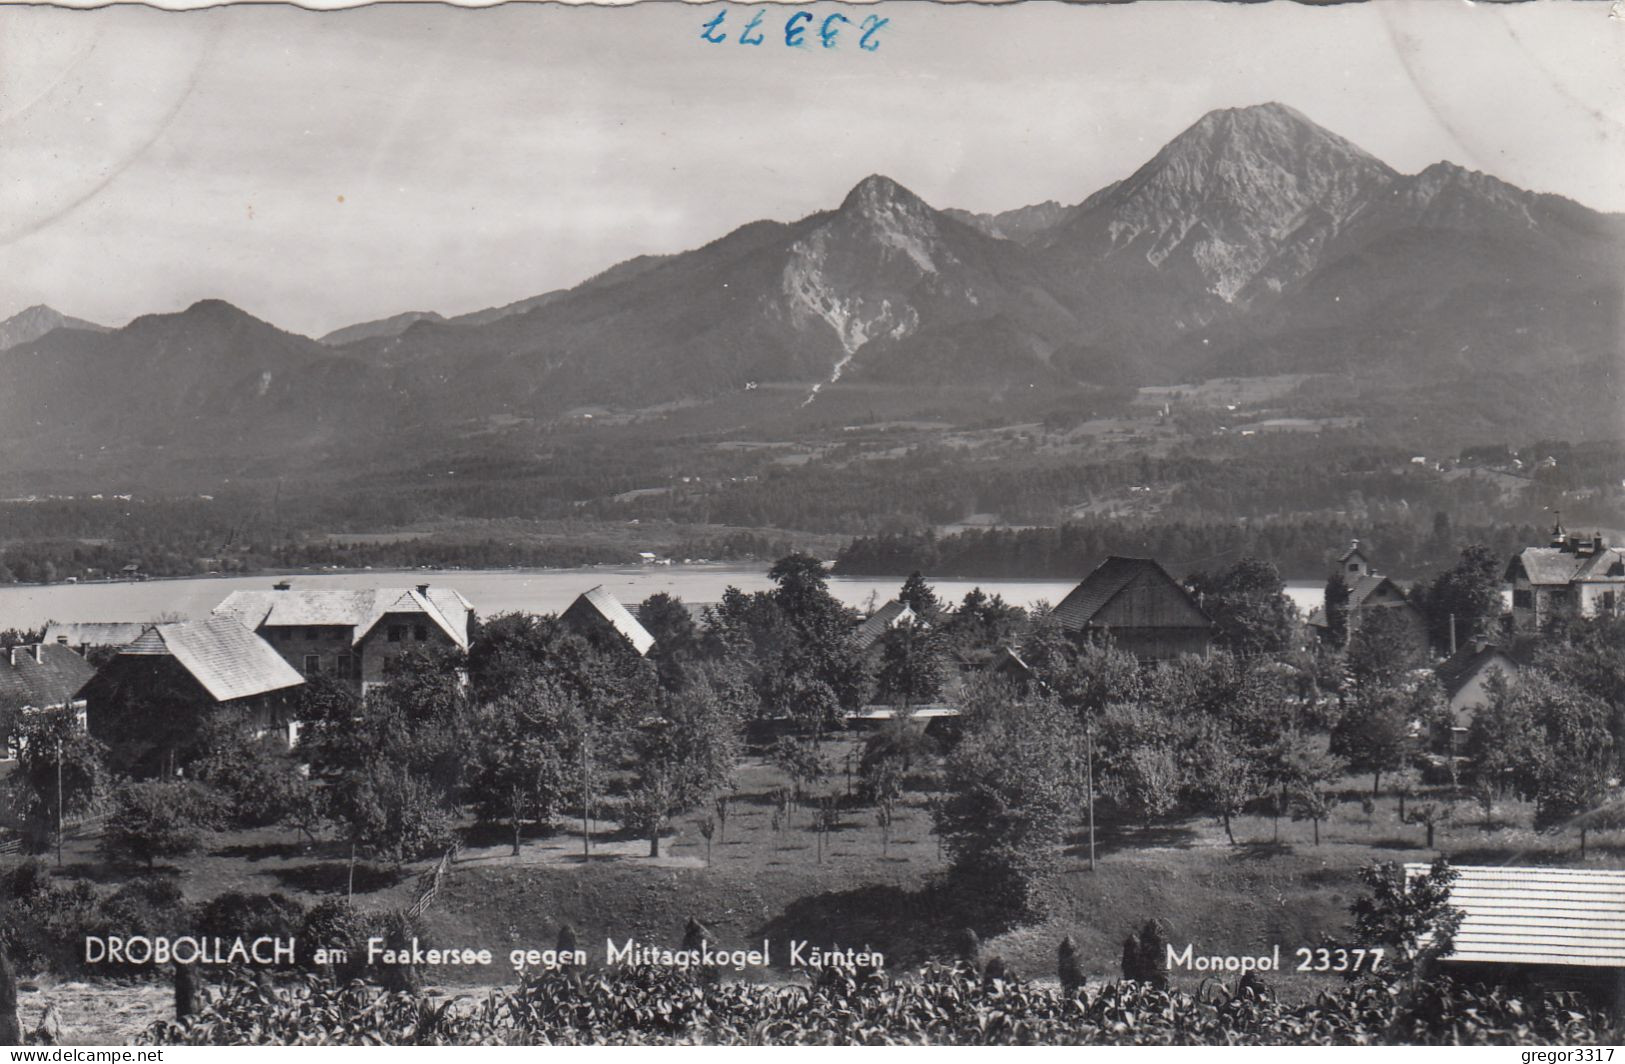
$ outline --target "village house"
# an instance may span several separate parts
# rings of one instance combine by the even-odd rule
[[[473,607],[457,590],[421,584],[413,588],[334,589],[294,589],[285,580],[267,591],[235,591],[214,608],[214,616],[233,619],[268,643],[287,663],[304,676],[326,674],[349,684],[360,693],[386,681],[389,663],[410,649],[447,648],[467,651]]]
[[[1214,625],[1195,598],[1153,559],[1112,556],[1106,559],[1054,608],[1053,613],[1064,631],[1073,639],[1104,638],[1143,661],[1167,660],[1185,655],[1204,655],[1210,650]]]
[[[134,642],[122,648],[79,689],[90,734],[107,745],[115,768],[137,776],[170,775],[209,723],[224,721],[241,725],[260,735],[280,733],[290,747],[293,743],[295,699],[304,679],[269,643],[229,616],[213,616],[204,620],[155,624]]]
[[[1508,685],[1514,685],[1519,677],[1519,664],[1512,653],[1493,643],[1479,639],[1463,647],[1435,667],[1434,671],[1445,692],[1453,736],[1439,736],[1441,747],[1453,740],[1459,750],[1477,712],[1489,703],[1495,676]]]
[[[1427,617],[1410,599],[1396,582],[1376,570],[1356,539],[1337,561],[1337,571],[1349,589],[1349,596],[1345,607],[1347,620],[1346,632],[1350,638],[1357,632],[1364,617],[1376,610],[1392,610],[1403,620],[1403,628],[1422,654],[1430,654],[1431,648]],[[1329,628],[1325,608],[1321,607],[1311,612],[1308,623],[1324,637]]]
[[[79,690],[94,674],[94,669],[81,657],[65,647],[50,642],[10,647],[0,651],[0,760],[12,760],[19,751],[16,731],[28,713],[65,708],[76,710],[83,720],[84,702],[78,695]]]
[[[1600,533],[1587,537],[1568,534],[1559,522],[1553,526],[1549,546],[1525,548],[1510,560],[1504,579],[1511,586],[1513,626],[1517,631],[1536,632],[1556,618],[1618,616],[1625,612],[1625,549],[1608,545]]]
[[[640,656],[646,655],[656,642],[653,635],[610,593],[600,584],[579,595],[559,617],[560,621],[592,642],[602,645],[627,645]]]

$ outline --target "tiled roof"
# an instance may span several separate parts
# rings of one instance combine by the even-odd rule
[[[645,655],[655,643],[655,639],[617,599],[600,585],[590,589],[579,596],[564,613],[568,614],[575,611],[580,607],[592,611],[629,641],[639,655]]]
[[[1377,593],[1385,584],[1391,586],[1396,596],[1394,601],[1406,600],[1401,588],[1388,577],[1374,572],[1359,576],[1350,586],[1350,593],[1348,604],[1349,608],[1358,608],[1367,604],[1367,600]]]
[[[1511,578],[1512,570],[1520,565],[1532,585],[1568,585],[1574,577],[1582,560],[1573,553],[1550,547],[1529,547],[1518,553],[1509,565],[1508,578]]]
[[[120,651],[120,655],[172,656],[218,701],[225,702],[295,686],[304,682],[302,676],[265,641],[230,616],[215,616],[207,619],[156,625],[138,640]]]
[[[897,600],[889,600],[858,625],[853,636],[860,651],[871,647],[883,636],[885,632],[897,624],[914,618],[914,613],[910,608]]]
[[[429,587],[427,591],[400,587],[361,589],[298,589],[234,592],[213,609],[216,616],[230,616],[252,630],[262,626],[303,627],[339,626],[353,628],[352,641],[358,644],[387,613],[418,613],[426,615],[460,647],[467,649],[470,603],[454,589]]]
[[[1457,653],[1435,667],[1435,673],[1448,694],[1453,697],[1483,669],[1498,662],[1510,680],[1517,666],[1511,657],[1494,644],[1461,646]]]
[[[0,709],[43,708],[66,704],[95,673],[95,669],[75,652],[62,645],[51,643],[0,650]]]
[[[1450,904],[1464,913],[1449,961],[1476,963],[1516,963],[1538,965],[1625,967],[1625,871],[1564,868],[1457,866],[1458,877],[1450,889]],[[1428,871],[1424,864],[1406,864],[1407,875],[1416,876]]]
[[[1203,613],[1186,591],[1154,559],[1113,556],[1106,559],[1054,608],[1053,613],[1065,631],[1073,632],[1083,629],[1093,622],[1096,615],[1123,591],[1143,578],[1165,583],[1183,595],[1197,614]]]
[[[119,647],[136,640],[153,622],[82,622],[67,624],[53,623],[47,627],[43,638],[45,642],[72,646]]]

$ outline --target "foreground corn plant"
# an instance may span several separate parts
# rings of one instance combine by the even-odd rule
[[[967,967],[932,966],[904,979],[825,970],[809,984],[726,984],[672,969],[629,968],[598,972],[549,971],[527,975],[519,985],[444,1000],[378,991],[359,983],[340,986],[313,976],[275,988],[236,972],[209,992],[197,1016],[152,1025],[140,1039],[146,1044],[862,1044],[1581,1044],[1607,1043],[1621,1037],[1599,1012],[1571,995],[1551,994],[1524,1000],[1498,989],[1473,989],[1437,979],[1413,991],[1374,981],[1323,993],[1313,1002],[1290,1006],[1248,990],[1189,993],[1124,981],[1070,993],[1018,980],[986,980]]]

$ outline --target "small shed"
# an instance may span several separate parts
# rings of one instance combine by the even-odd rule
[[[1451,951],[1441,962],[1463,975],[1554,988],[1584,990],[1614,1006],[1625,1000],[1625,870],[1522,866],[1456,866],[1457,877],[1450,890],[1450,904],[1464,914]],[[1426,875],[1428,865],[1406,864],[1407,877]]]

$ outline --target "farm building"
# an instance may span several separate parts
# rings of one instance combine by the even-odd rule
[[[291,728],[295,696],[304,679],[269,643],[230,617],[218,616],[203,620],[154,625],[136,641],[124,647],[78,690],[86,704],[87,724],[92,735],[106,744],[117,769],[137,775],[168,775],[209,723],[227,719],[262,734]]]
[[[9,760],[15,753],[14,730],[24,714],[35,711],[71,707],[83,711],[84,702],[78,698],[78,691],[94,674],[92,667],[78,654],[57,644],[41,643],[0,649],[0,760]]]
[[[640,656],[646,655],[655,643],[655,639],[622,603],[600,585],[592,588],[578,596],[560,616],[560,620],[591,641],[606,641],[611,645],[627,645]]]
[[[263,638],[288,664],[305,676],[323,673],[351,683],[359,693],[385,681],[389,662],[412,648],[450,648],[467,651],[473,607],[457,590],[422,584],[412,588],[336,589],[294,589],[283,581],[267,591],[237,591],[214,608],[214,616],[231,618]]]
[[[1190,654],[1206,654],[1210,647],[1214,625],[1193,596],[1152,559],[1111,556],[1105,560],[1052,611],[1065,632],[1073,638],[1108,638],[1117,646],[1144,661],[1163,660]]]
[[[1451,952],[1442,963],[1462,976],[1586,991],[1616,1008],[1625,1003],[1625,871],[1545,867],[1458,866],[1449,901],[1464,914]],[[1428,865],[1406,864],[1408,878],[1426,874]]]

